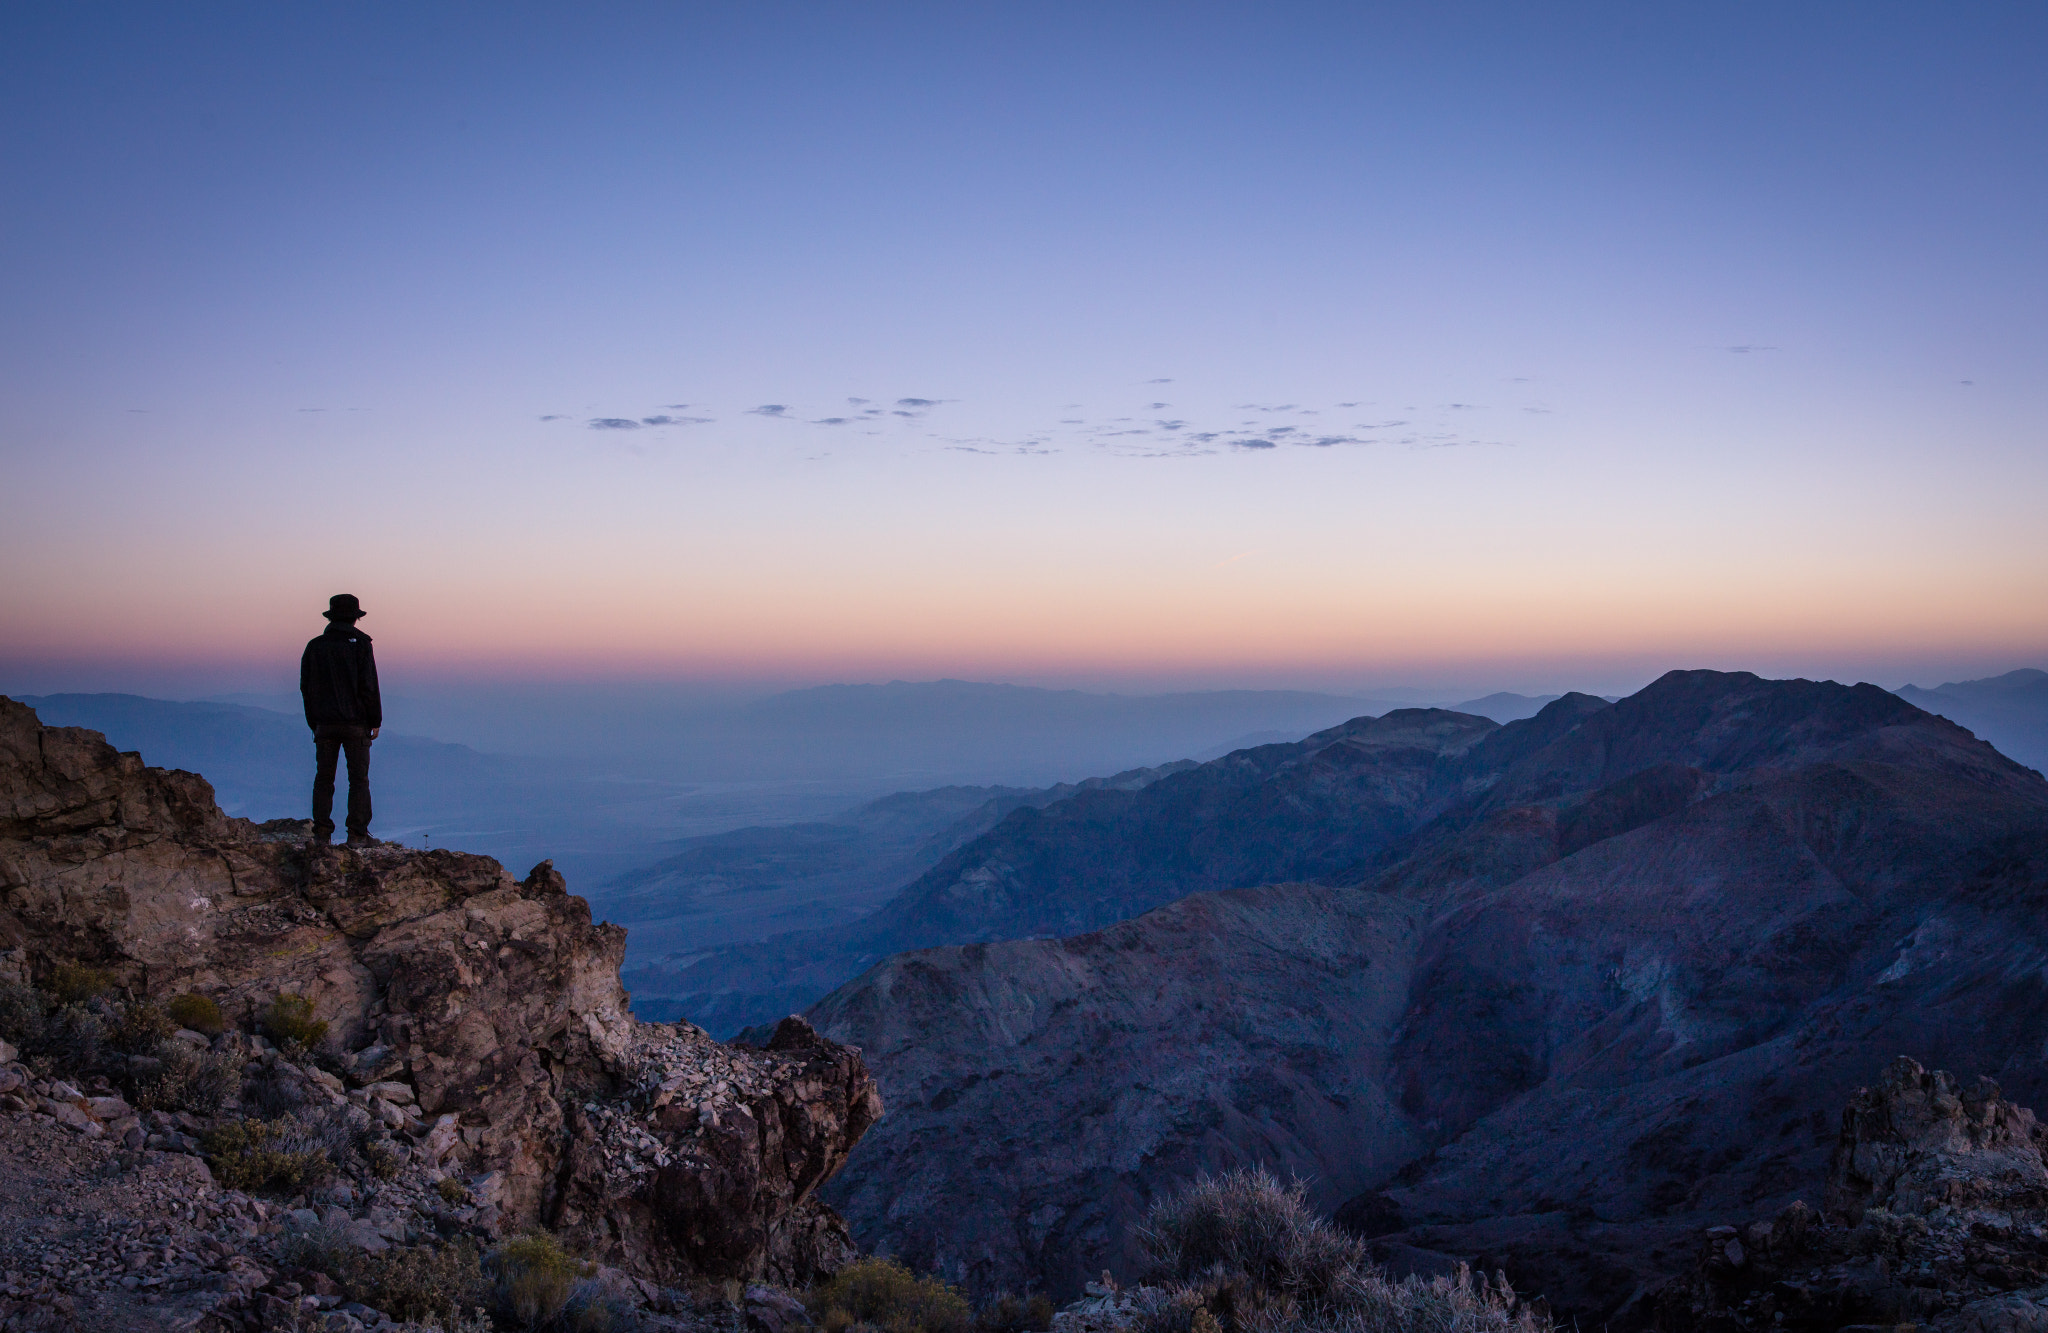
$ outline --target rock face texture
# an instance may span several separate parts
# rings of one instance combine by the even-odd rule
[[[417,1152],[473,1174],[495,1173],[504,1224],[561,1223],[611,1259],[631,1259],[661,1276],[787,1274],[832,1266],[844,1245],[811,1198],[880,1110],[859,1055],[793,1029],[782,1050],[756,1053],[719,1047],[695,1031],[636,1027],[618,978],[625,931],[597,923],[546,862],[518,882],[489,858],[390,847],[315,849],[220,813],[203,778],[148,768],[87,730],[41,727],[30,709],[0,697],[0,943],[15,967],[40,978],[62,963],[104,968],[130,995],[163,999],[193,990],[217,1000],[231,1021],[252,1025],[280,994],[303,995],[336,1044],[334,1059],[418,1138]],[[760,1095],[745,1105],[721,1087],[703,1103],[758,1122],[751,1136],[714,1123],[656,1123],[663,1165],[645,1174],[593,1148],[592,1121],[661,1115],[631,1099],[654,1048],[678,1050],[671,1073],[727,1068]],[[639,1218],[630,1235],[604,1219]]]
[[[1858,1325],[1918,1324],[1963,1333],[2048,1329],[2048,1173],[2041,1156],[2047,1133],[2029,1110],[2005,1101],[1996,1082],[1980,1077],[1967,1084],[1899,1056],[1875,1087],[1858,1090],[1843,1116],[1820,1212],[1800,1200],[1743,1226],[1716,1225],[1698,1242],[1696,1267],[1656,1298],[1657,1324],[1672,1333],[1780,1328],[1800,1333]]]
[[[557,1229],[620,1268],[670,1283],[701,1274],[745,1273],[797,1285],[841,1266],[856,1254],[844,1223],[812,1193],[843,1165],[848,1151],[881,1115],[881,1103],[857,1051],[825,1041],[799,1016],[785,1019],[765,1051],[726,1048],[697,1029],[648,1025],[638,1030],[630,1053],[631,1076],[626,1094],[612,1103],[577,1106],[561,1198],[552,1217]]]
[[[1135,1274],[1130,1228],[1150,1200],[1200,1170],[1261,1163],[1309,1179],[1312,1196],[1409,1268],[1469,1260],[1585,1322],[1644,1322],[1658,1283],[1690,1265],[1702,1226],[1791,1203],[1825,1173],[1838,1107],[1900,1051],[1991,1073],[2025,1101],[2048,1093],[2041,1034],[2048,1019],[2048,783],[1957,728],[1874,688],[1681,671],[1616,704],[1570,695],[1507,727],[1445,717],[1458,739],[1423,759],[1397,755],[1382,790],[1403,792],[1402,821],[1321,882],[1202,893],[1086,936],[933,949],[887,960],[810,1011],[821,1033],[862,1047],[892,1109],[827,1191],[865,1245],[884,1247],[983,1289],[1041,1283],[1061,1297],[1104,1268]],[[1266,809],[1282,825],[1317,781],[1298,764],[1275,766],[1273,799],[1240,790],[1227,810]],[[1250,820],[1211,831],[1277,845],[1287,834]],[[1341,770],[1348,790],[1373,790],[1370,755]]]

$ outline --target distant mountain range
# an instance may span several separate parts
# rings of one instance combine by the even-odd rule
[[[1060,1296],[1107,1267],[1128,1276],[1143,1267],[1130,1229],[1150,1201],[1201,1171],[1254,1163],[1310,1181],[1312,1198],[1404,1266],[1496,1265],[1584,1325],[1647,1320],[1630,1300],[1696,1260],[1702,1226],[1769,1216],[1823,1178],[1841,1105],[1900,1052],[1952,1070],[1992,1073],[2021,1104],[2047,1100],[2048,782],[1958,727],[1876,687],[1677,671],[1618,703],[1570,694],[1507,726],[1443,710],[1405,710],[1214,761],[1128,792],[1081,792],[1047,808],[1019,810],[943,859],[875,917],[835,933],[856,949],[939,933],[974,941],[889,955],[809,1010],[821,1032],[863,1048],[890,1109],[825,1192],[864,1243],[985,1291],[1041,1285]]]
[[[897,893],[903,884],[961,845],[981,835],[1014,809],[1045,807],[1081,790],[1132,789],[1196,764],[1182,763],[1048,788],[956,787],[892,794],[824,821],[736,830],[681,840],[678,854],[621,876],[594,891],[610,915],[631,925],[635,959],[682,955],[739,940],[753,940],[797,927],[831,928],[869,914]],[[646,1019],[686,1016],[676,1001],[662,995],[663,966],[628,967],[629,988],[636,984],[635,1013]]]
[[[1908,684],[1895,692],[1926,711],[1949,718],[1991,742],[2009,756],[2038,770],[2048,770],[2048,672],[2036,669],[2022,669],[1991,678],[1946,684],[1927,690]]]

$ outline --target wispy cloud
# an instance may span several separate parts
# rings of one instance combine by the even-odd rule
[[[587,424],[590,429],[605,430],[637,430],[642,428],[642,422],[628,418],[606,417],[590,419]]]
[[[786,404],[763,404],[748,410],[750,414],[758,415],[775,418],[785,417],[789,409]]]

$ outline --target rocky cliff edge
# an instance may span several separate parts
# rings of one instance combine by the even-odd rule
[[[215,1049],[272,1055],[253,1033],[281,995],[304,997],[328,1037],[303,1059],[305,1094],[355,1106],[389,1129],[393,1150],[413,1167],[489,1184],[469,1223],[492,1232],[546,1224],[594,1258],[659,1282],[714,1276],[802,1282],[852,1255],[844,1224],[812,1196],[881,1113],[879,1097],[857,1050],[821,1039],[798,1018],[784,1024],[766,1050],[724,1046],[690,1025],[636,1024],[618,977],[626,931],[598,922],[545,861],[520,881],[488,857],[388,846],[307,849],[297,820],[261,826],[223,815],[201,776],[149,768],[87,729],[43,727],[30,708],[0,696],[0,974],[0,981],[43,981],[64,967],[98,969],[131,1002],[197,993],[218,1003],[229,1027]],[[137,1129],[81,1117],[103,1132]]]

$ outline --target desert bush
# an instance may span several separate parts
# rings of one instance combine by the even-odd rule
[[[877,1257],[858,1260],[812,1290],[805,1300],[823,1333],[839,1333],[857,1324],[868,1325],[888,1333],[966,1333],[973,1323],[973,1311],[964,1296],[936,1277],[919,1277],[892,1259]]]
[[[1183,1191],[1154,1205],[1138,1235],[1141,1244],[1163,1278],[1184,1283],[1201,1278],[1241,1278],[1253,1288],[1312,1302],[1328,1301],[1339,1284],[1366,1263],[1363,1242],[1337,1230],[1307,1207],[1303,1182],[1284,1185],[1264,1169],[1240,1169],[1214,1176],[1202,1175]]]
[[[167,1006],[168,1016],[181,1027],[210,1036],[219,1034],[225,1027],[225,1020],[219,1004],[205,995],[189,992],[174,997]]]
[[[435,1186],[436,1192],[443,1201],[452,1206],[459,1206],[468,1202],[470,1198],[470,1191],[460,1180],[451,1176],[444,1176]]]
[[[1535,1308],[1520,1301],[1502,1273],[1490,1280],[1461,1264],[1454,1277],[1390,1279],[1383,1271],[1371,1266],[1350,1277],[1330,1305],[1290,1312],[1264,1311],[1239,1322],[1243,1333],[1552,1333],[1552,1322]]]
[[[288,1268],[321,1272],[340,1280],[336,1275],[347,1270],[362,1251],[342,1229],[321,1225],[293,1233],[286,1238],[278,1253],[281,1260]]]
[[[976,1313],[974,1322],[978,1333],[1043,1333],[1050,1328],[1055,1308],[1049,1297],[1041,1293],[1022,1299],[1004,1291]]]
[[[477,1306],[469,1316],[458,1315],[444,1324],[437,1318],[420,1321],[410,1321],[391,1326],[399,1333],[494,1333],[494,1326],[483,1308]]]
[[[101,1016],[81,1002],[65,1003],[49,1014],[38,1040],[24,1050],[39,1069],[81,1071],[98,1065],[107,1026]]]
[[[58,965],[50,971],[45,980],[45,988],[62,1004],[81,1003],[113,991],[115,987],[114,977],[105,970],[79,964],[64,963]]]
[[[47,1020],[49,1008],[48,999],[43,992],[33,987],[16,983],[0,983],[0,1038],[26,1050],[40,1041]]]
[[[163,1039],[144,1054],[150,1059],[147,1065],[131,1064],[125,1083],[128,1100],[140,1110],[181,1110],[204,1116],[215,1115],[238,1085],[238,1069],[235,1061],[227,1054],[197,1051],[176,1039]]]
[[[257,1119],[233,1121],[208,1131],[201,1140],[217,1182],[228,1188],[288,1196],[323,1183],[333,1173],[334,1165],[323,1144],[305,1145],[298,1122],[286,1117],[269,1121]]]
[[[1183,1192],[1155,1204],[1137,1235],[1167,1285],[1137,1319],[1138,1333],[1402,1333],[1551,1333],[1547,1316],[1519,1301],[1504,1275],[1476,1276],[1461,1265],[1455,1277],[1393,1279],[1367,1259],[1363,1243],[1334,1229],[1307,1207],[1301,1182],[1284,1186],[1264,1170],[1242,1170],[1198,1179]]]
[[[314,1004],[303,996],[288,992],[277,995],[261,1019],[267,1036],[284,1047],[294,1046],[309,1050],[319,1045],[327,1034],[329,1023],[314,1018]]]
[[[370,1172],[380,1179],[387,1180],[395,1178],[401,1168],[403,1160],[390,1142],[379,1140],[369,1140],[361,1147],[361,1154]]]
[[[116,1007],[116,1016],[108,1027],[107,1040],[119,1051],[151,1055],[158,1044],[172,1035],[177,1027],[164,1011],[146,999]]]
[[[302,1079],[288,1066],[280,1064],[254,1065],[241,1091],[241,1099],[245,1109],[252,1114],[265,1119],[276,1119],[290,1116],[306,1105],[307,1098]]]
[[[17,1046],[28,1063],[45,1075],[57,1069],[75,1072],[96,1066],[107,1027],[100,1015],[79,1001],[57,1003],[51,995],[31,987],[12,983],[0,985],[0,1037]]]
[[[490,1308],[500,1322],[526,1329],[537,1329],[566,1322],[563,1317],[568,1310],[580,1279],[588,1275],[589,1267],[569,1254],[551,1234],[537,1231],[505,1241],[485,1256],[483,1267],[489,1284]],[[586,1299],[582,1309],[601,1308],[596,1302]]]
[[[433,1323],[445,1329],[474,1327],[463,1315],[474,1310],[481,1319],[481,1308],[486,1302],[486,1289],[478,1251],[466,1238],[441,1247],[392,1248],[373,1254],[358,1251],[337,1262],[342,1271],[329,1271],[351,1298],[406,1323]]]

